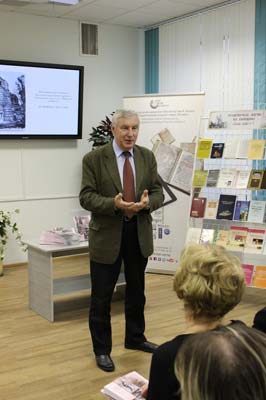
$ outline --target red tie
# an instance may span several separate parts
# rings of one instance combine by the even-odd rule
[[[126,150],[123,154],[125,158],[123,170],[123,196],[125,201],[128,202],[135,202],[135,193],[134,176],[131,164],[130,163],[129,158],[131,155],[131,153],[127,151]],[[129,218],[131,218],[134,214],[135,213],[125,211],[125,215]]]

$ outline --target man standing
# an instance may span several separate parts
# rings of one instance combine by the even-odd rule
[[[125,337],[125,347],[129,349],[136,349],[152,353],[156,349],[156,345],[147,341],[144,332],[145,328],[144,309],[145,304],[144,277],[148,257],[153,251],[152,222],[151,212],[163,205],[163,190],[158,177],[156,161],[152,152],[146,148],[135,145],[139,131],[139,117],[135,112],[126,110],[117,110],[113,116],[112,125],[113,141],[85,155],[83,162],[83,172],[80,196],[80,205],[91,212],[91,219],[89,227],[89,242],[91,285],[91,302],[89,316],[89,324],[97,366],[105,371],[113,371],[115,367],[110,355],[112,347],[110,312],[111,298],[120,272],[122,260],[124,264],[124,270],[126,283],[125,302],[125,318],[126,322]]]

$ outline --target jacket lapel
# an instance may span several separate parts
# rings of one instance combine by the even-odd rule
[[[108,172],[118,192],[122,192],[122,187],[119,174],[116,158],[114,151],[113,152],[112,142],[110,142],[106,147],[103,155],[106,169]]]

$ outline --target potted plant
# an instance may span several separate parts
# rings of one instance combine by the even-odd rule
[[[24,252],[27,248],[27,246],[23,243],[21,239],[21,235],[18,228],[17,223],[13,221],[13,215],[19,213],[19,209],[16,209],[13,213],[6,211],[0,210],[0,276],[4,275],[3,274],[3,268],[4,252],[8,242],[9,236],[10,233],[14,234],[16,240],[21,247]]]
[[[107,115],[104,120],[102,120],[100,124],[96,127],[92,127],[92,131],[93,132],[89,133],[90,139],[89,137],[88,141],[93,143],[93,148],[104,145],[105,144],[109,142],[113,137],[111,129],[112,120],[111,122],[111,120]],[[110,114],[112,115],[111,116],[115,113],[114,112]]]

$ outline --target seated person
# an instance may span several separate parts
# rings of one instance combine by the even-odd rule
[[[165,343],[158,347],[152,357],[149,380],[148,393],[144,393],[148,400],[170,400],[179,399],[179,384],[175,377],[174,368],[174,361],[177,353],[182,343],[192,335],[199,332],[214,329],[223,323],[223,319],[224,315],[234,308],[241,300],[245,286],[245,280],[242,268],[239,259],[228,253],[224,248],[217,246],[207,246],[195,244],[190,244],[182,251],[181,258],[174,279],[174,288],[178,298],[182,300],[184,304],[185,318],[187,327],[184,333]],[[234,325],[233,321],[230,325]]]
[[[176,375],[181,387],[181,396],[182,400],[196,400],[200,399],[223,400],[266,400],[266,335],[241,323],[234,325],[193,335],[185,342],[178,353],[176,360]]]

